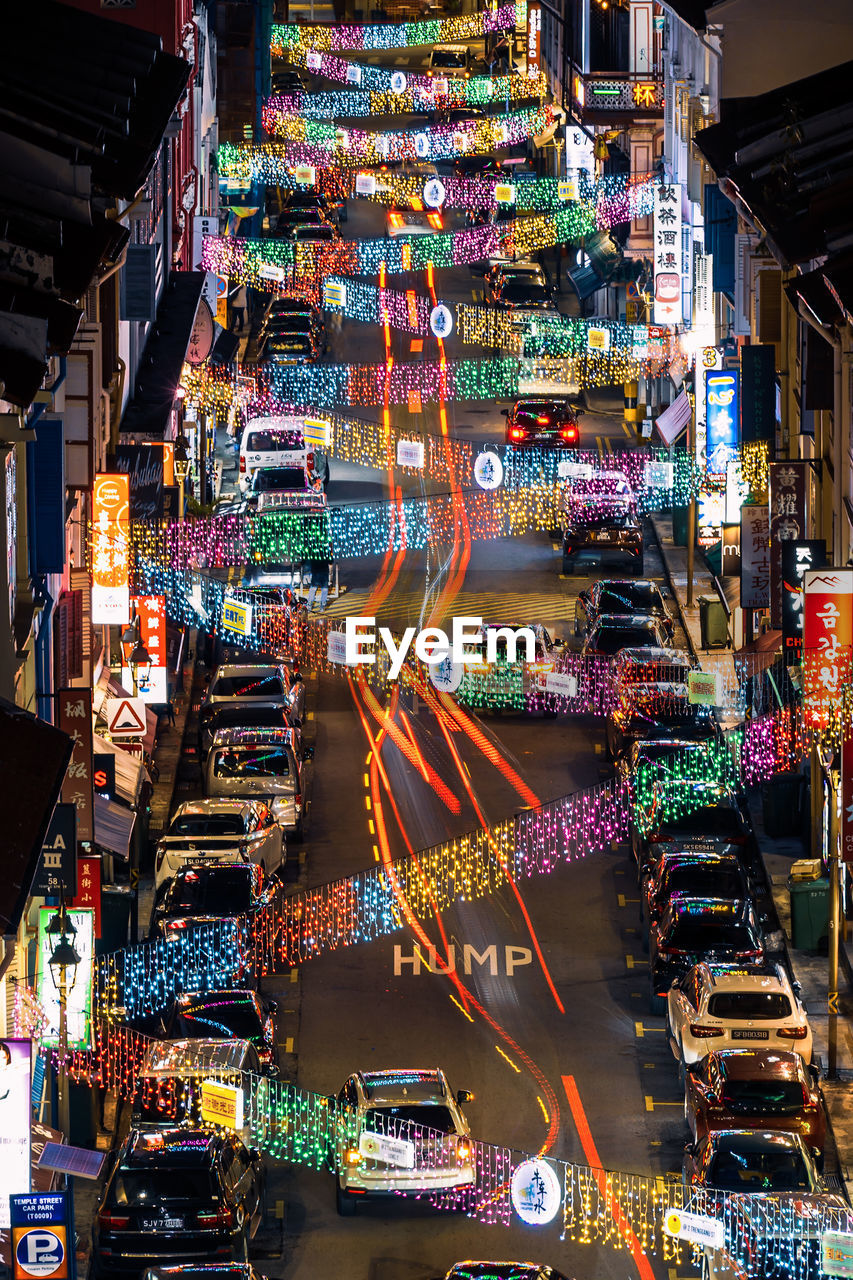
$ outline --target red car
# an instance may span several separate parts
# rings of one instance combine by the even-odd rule
[[[771,1049],[713,1051],[687,1068],[685,1092],[685,1117],[696,1142],[715,1131],[736,1129],[778,1130],[798,1133],[809,1148],[823,1152],[826,1135],[826,1121],[815,1070],[805,1064],[801,1056],[794,1051]]]

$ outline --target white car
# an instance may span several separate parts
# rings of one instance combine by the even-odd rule
[[[262,866],[269,875],[280,869],[285,856],[285,845],[282,829],[266,803],[254,800],[239,800],[207,799],[182,803],[176,811],[168,830],[158,843],[155,854],[155,889],[159,891],[162,884],[176,874],[181,867],[200,860],[240,863],[252,862]]]
[[[443,218],[439,212],[392,210],[386,215],[386,235],[391,238],[427,235],[431,235],[438,231],[444,230]]]
[[[353,1215],[359,1199],[368,1195],[415,1194],[473,1186],[476,1178],[475,1151],[468,1123],[460,1107],[474,1099],[467,1091],[452,1092],[441,1069],[400,1069],[353,1073],[340,1091],[336,1158],[337,1176],[337,1210],[343,1216]]]
[[[813,1055],[812,1035],[805,1010],[782,967],[777,965],[748,970],[727,968],[701,963],[693,967],[667,994],[667,1031],[673,1054],[682,1064],[695,1063],[713,1050],[760,1047],[794,1050],[808,1063]]]

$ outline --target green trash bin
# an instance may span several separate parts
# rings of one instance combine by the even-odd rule
[[[798,950],[817,952],[821,950],[823,940],[828,938],[829,906],[829,880],[823,877],[813,880],[794,880],[789,876],[787,882],[790,897],[791,919],[791,940],[794,948]]]
[[[701,646],[704,650],[727,647],[729,640],[727,615],[724,606],[718,596],[701,596],[698,601],[700,616]]]
[[[673,541],[676,546],[681,546],[686,547],[688,538],[688,507],[685,505],[673,505],[672,512]]]

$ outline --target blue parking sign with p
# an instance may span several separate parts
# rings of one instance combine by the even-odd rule
[[[11,1195],[10,1202],[14,1280],[68,1280],[69,1274],[67,1239],[67,1196],[62,1193],[45,1194]]]

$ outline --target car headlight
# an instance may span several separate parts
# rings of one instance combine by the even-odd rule
[[[357,1166],[361,1161],[362,1157],[358,1148],[353,1147],[345,1148],[344,1155],[344,1163],[348,1166]]]

